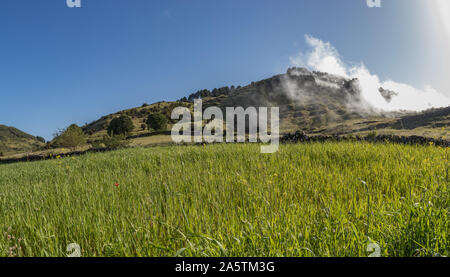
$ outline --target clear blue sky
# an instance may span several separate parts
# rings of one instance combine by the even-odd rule
[[[439,89],[448,88],[445,79],[434,74],[438,68],[444,70],[442,54],[447,42],[432,27],[433,13],[424,8],[421,0],[382,0],[383,8],[368,8],[365,0],[220,0],[82,0],[82,8],[67,9],[66,0],[2,0],[0,7],[0,124],[14,126],[29,133],[50,139],[54,130],[76,123],[80,125],[116,111],[162,100],[175,100],[199,89],[219,87],[227,85],[244,85],[285,71],[289,65],[289,58],[305,48],[304,35],[309,34],[333,44],[347,61],[364,62],[369,69],[384,78],[389,78],[421,87],[429,83]]]

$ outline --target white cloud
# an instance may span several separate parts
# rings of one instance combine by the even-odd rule
[[[400,83],[390,80],[381,80],[376,74],[372,74],[362,63],[356,66],[348,66],[341,58],[337,50],[329,43],[313,37],[307,34],[305,38],[307,45],[312,49],[305,53],[301,52],[290,58],[291,65],[301,67],[305,67],[311,70],[320,71],[342,76],[348,78],[358,78],[360,82],[362,97],[373,106],[379,109],[388,111],[401,110],[414,110],[418,111],[434,107],[445,107],[450,105],[450,99],[443,94],[428,86],[423,89],[418,89],[406,84]],[[378,90],[380,87],[394,91],[399,94],[393,97],[389,103],[382,97]]]

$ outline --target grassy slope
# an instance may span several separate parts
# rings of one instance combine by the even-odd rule
[[[21,152],[31,152],[36,150],[40,147],[44,145],[44,144],[40,142],[33,136],[19,130],[13,127],[3,126],[5,125],[0,125],[0,152],[4,154],[5,156],[8,155]]]
[[[80,244],[83,256],[171,256],[175,255],[220,256],[365,256],[368,236],[380,245],[383,256],[402,256],[448,254],[450,248],[448,218],[449,212],[448,149],[385,144],[349,143],[281,145],[278,153],[270,155],[260,154],[258,144],[245,144],[141,148],[42,162],[0,165],[0,255],[39,256],[64,256],[67,244],[75,242]],[[359,179],[367,181],[369,194]],[[370,195],[370,219],[368,215],[368,195]]]

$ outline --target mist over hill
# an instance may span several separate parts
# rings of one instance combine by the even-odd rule
[[[298,129],[313,133],[339,133],[343,134],[361,131],[386,128],[405,129],[406,123],[402,125],[397,122],[403,117],[427,118],[427,120],[419,120],[415,122],[428,122],[421,127],[448,127],[450,123],[449,108],[431,109],[421,112],[401,110],[397,111],[385,111],[372,105],[364,99],[360,82],[357,78],[349,78],[317,71],[312,72],[304,68],[293,67],[288,69],[286,74],[282,74],[233,90],[227,95],[222,95],[215,97],[205,97],[204,107],[213,106],[225,107],[230,106],[280,106],[280,119],[282,132]],[[387,103],[397,96],[397,92],[380,87],[378,91]],[[408,119],[410,131],[419,124],[412,126]]]

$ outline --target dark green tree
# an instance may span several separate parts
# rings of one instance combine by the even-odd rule
[[[112,119],[109,125],[107,130],[109,135],[126,135],[130,133],[134,129],[134,125],[130,117],[129,117],[125,115],[120,116],[120,117]]]
[[[151,113],[148,117],[146,121],[148,128],[157,131],[165,130],[167,128],[167,124],[168,120],[167,119],[163,114],[159,113]]]

